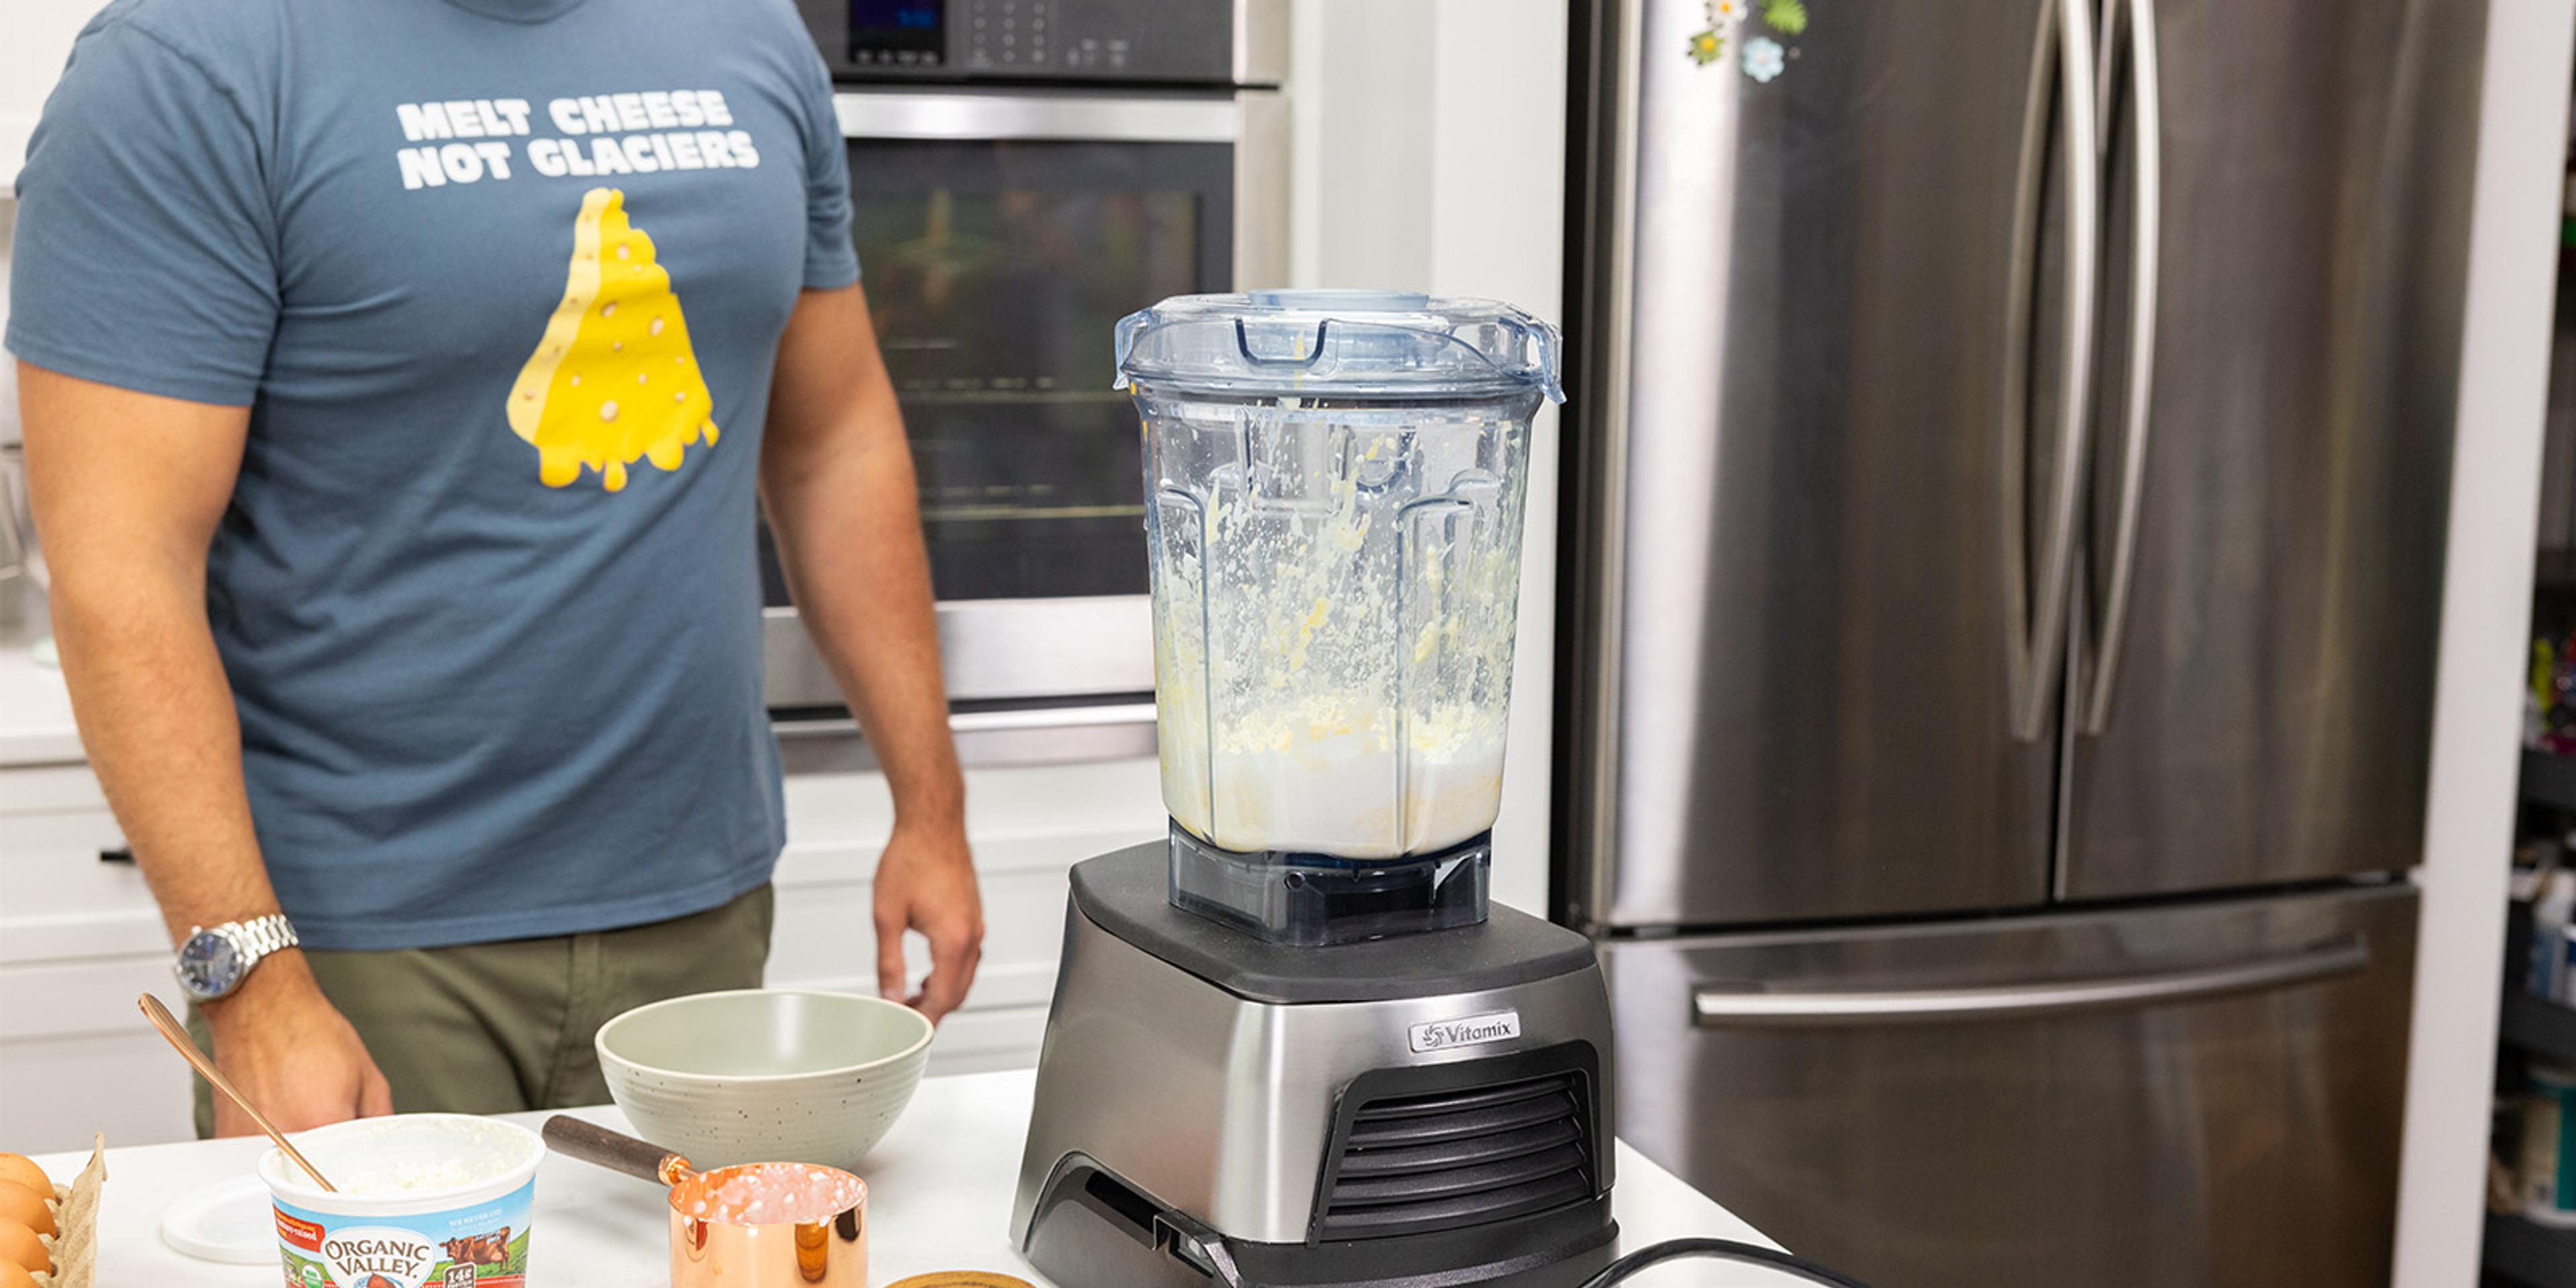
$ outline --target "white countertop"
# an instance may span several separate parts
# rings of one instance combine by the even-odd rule
[[[869,1281],[879,1285],[942,1268],[999,1270],[1046,1284],[1012,1249],[1006,1228],[1033,1089],[1034,1072],[1022,1070],[925,1080],[915,1100],[864,1169],[871,1188]],[[531,1246],[531,1288],[640,1288],[668,1283],[662,1192],[649,1184],[562,1157],[549,1157],[539,1170]],[[101,1220],[99,1288],[175,1283],[275,1285],[279,1265],[229,1266],[196,1261],[171,1250],[158,1236],[159,1215],[169,1202],[210,1183],[248,1171],[267,1142],[254,1138],[110,1149]],[[1776,1246],[1736,1217],[1622,1143],[1618,1150],[1614,1206],[1627,1249],[1684,1235],[1723,1237]],[[1776,1271],[1683,1261],[1652,1269],[1628,1281],[1635,1288],[1784,1288],[1799,1282]],[[86,1162],[86,1154],[51,1154],[35,1158],[56,1180],[67,1183]],[[624,1130],[624,1118],[612,1106],[575,1111],[585,1118]],[[531,1114],[517,1118],[533,1126],[547,1115]]]

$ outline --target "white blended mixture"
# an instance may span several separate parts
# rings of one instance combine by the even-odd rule
[[[1392,858],[1441,850],[1490,829],[1498,815],[1504,759],[1504,722],[1498,713],[1432,712],[1416,718],[1400,736],[1394,711],[1381,705],[1372,709],[1327,694],[1260,711],[1226,725],[1211,748],[1204,720],[1179,717],[1204,711],[1202,702],[1166,701],[1162,735],[1165,802],[1183,828],[1224,849],[1311,851],[1358,859]]]
[[[1159,491],[1154,522],[1157,703],[1165,805],[1182,828],[1223,850],[1312,852],[1365,861],[1434,853],[1489,831],[1499,813],[1518,575],[1519,499],[1516,470],[1486,470],[1487,449],[1511,461],[1521,456],[1519,425],[1468,418],[1445,423],[1417,408],[1311,411],[1284,399],[1280,407],[1156,427],[1165,448],[1211,443],[1219,466],[1200,459],[1175,473],[1203,486]]]

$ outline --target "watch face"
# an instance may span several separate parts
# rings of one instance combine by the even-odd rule
[[[176,968],[180,983],[195,997],[202,1000],[225,996],[239,983],[244,971],[241,955],[229,938],[210,931],[200,931],[183,944],[177,957]]]

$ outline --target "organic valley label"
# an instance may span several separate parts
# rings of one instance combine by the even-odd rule
[[[410,1215],[341,1216],[277,1201],[275,1213],[286,1284],[293,1288],[524,1288],[534,1185],[532,1181],[510,1195],[446,1210]]]
[[[332,1279],[343,1285],[360,1285],[364,1288],[418,1288],[427,1279],[433,1263],[439,1259],[439,1248],[423,1235],[413,1231],[387,1227],[362,1227],[331,1232],[321,1242],[322,1258]]]

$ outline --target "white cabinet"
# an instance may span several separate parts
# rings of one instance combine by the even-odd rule
[[[177,1005],[162,927],[141,875],[131,863],[102,860],[124,843],[87,766],[70,764],[0,769],[0,1148],[28,1152],[85,1147],[94,1131],[121,1145],[183,1138],[190,1132],[189,1072],[145,1025],[134,1000],[148,990]]]
[[[121,1145],[183,1139],[191,1132],[187,1070],[144,1025],[133,1001],[149,990],[177,1006],[163,931],[139,870],[100,856],[122,848],[123,840],[85,764],[0,767],[0,1148],[30,1153],[84,1147],[94,1131]],[[978,980],[965,1009],[943,1023],[930,1057],[934,1073],[965,1072],[1033,1064],[1052,988],[1065,908],[1067,867],[1091,854],[1156,837],[1164,825],[1154,760],[968,770],[969,827],[985,903],[987,938]],[[777,913],[769,973],[772,985],[875,992],[871,872],[893,816],[881,775],[853,772],[790,776],[787,789],[790,842],[777,873]],[[915,940],[914,979],[928,963]]]
[[[1088,764],[968,769],[968,831],[984,900],[986,938],[976,983],[963,1010],[943,1023],[931,1049],[931,1072],[950,1073],[1033,1065],[1054,983],[1071,864],[1110,849],[1157,838],[1165,826],[1155,760],[1134,759]],[[777,875],[777,922],[768,974],[771,985],[874,992],[875,941],[869,876],[893,818],[883,779],[874,773],[791,775],[786,788],[790,838]],[[908,945],[912,980],[928,966],[918,937]]]

